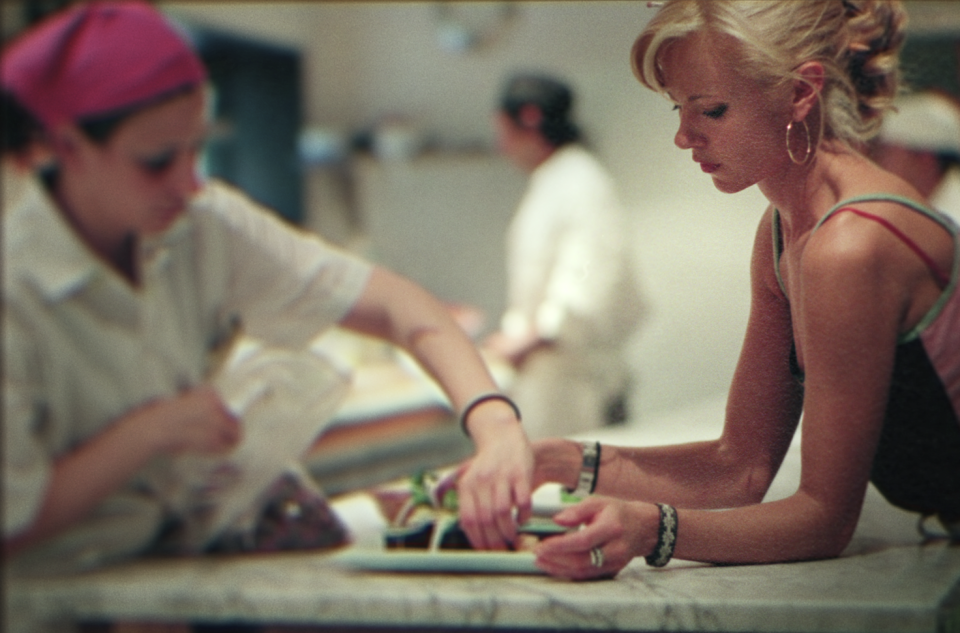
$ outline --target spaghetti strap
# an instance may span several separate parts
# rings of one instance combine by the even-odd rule
[[[891,232],[915,253],[926,265],[942,290],[949,284],[949,276],[941,270],[935,261],[914,241],[893,224],[884,218],[868,212],[852,207],[841,207],[834,212],[831,216],[844,212],[851,212],[861,217],[875,221]]]
[[[944,294],[942,301],[946,302],[955,287],[960,281],[960,227],[948,217],[932,210],[922,204],[903,196],[878,192],[848,198],[838,203],[825,213],[811,230],[814,231],[836,213],[842,210],[851,210],[866,218],[873,219],[886,227],[914,251],[926,264],[940,287],[945,290],[949,289],[949,293]],[[922,214],[940,225],[954,237],[954,259],[949,274],[945,274],[919,246],[886,220],[850,206],[858,202],[886,201],[895,202]],[[786,290],[780,269],[780,258],[783,248],[779,209],[773,208],[772,232],[774,259],[774,267],[778,284],[785,297]],[[932,313],[938,313],[940,309],[934,309]]]

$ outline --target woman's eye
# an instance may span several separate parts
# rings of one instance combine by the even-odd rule
[[[165,153],[157,156],[143,159],[140,160],[140,164],[143,169],[149,173],[154,174],[161,174],[170,168],[174,161],[174,153]]]
[[[727,105],[720,105],[704,112],[704,115],[710,118],[717,119],[721,118],[727,110]]]

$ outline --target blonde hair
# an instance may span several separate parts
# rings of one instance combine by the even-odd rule
[[[837,138],[854,144],[866,140],[878,133],[884,113],[891,108],[900,81],[898,55],[904,40],[907,15],[899,0],[668,0],[634,42],[630,60],[634,73],[645,86],[659,93],[665,93],[658,55],[665,45],[702,30],[733,36],[739,44],[741,59],[737,59],[739,72],[769,87],[773,94],[788,89],[793,81],[805,79],[795,70],[806,61],[818,61],[824,66],[825,80],[820,97],[822,110],[820,138]]]

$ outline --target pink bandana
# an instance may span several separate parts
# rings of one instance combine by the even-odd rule
[[[134,1],[80,3],[53,15],[18,37],[3,52],[0,80],[5,88],[47,128],[86,117],[106,114],[144,102],[180,87],[199,85],[205,81],[206,73],[198,56],[162,14],[144,1]]]

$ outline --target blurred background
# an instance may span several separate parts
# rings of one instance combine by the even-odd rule
[[[524,187],[525,177],[495,153],[492,115],[503,80],[514,70],[544,70],[566,79],[577,92],[576,112],[591,146],[614,175],[633,220],[636,267],[649,313],[632,349],[636,375],[630,410],[635,421],[702,400],[721,397],[728,387],[747,319],[749,248],[765,202],[755,187],[735,195],[721,194],[673,140],[677,120],[669,103],[641,87],[631,74],[627,57],[634,39],[654,12],[644,1],[589,1],[549,2],[157,2],[195,41],[210,69],[216,93],[214,138],[204,159],[206,171],[238,185],[289,220],[415,279],[448,302],[475,305],[486,313],[486,331],[494,326],[505,303],[504,232]],[[907,82],[917,88],[937,87],[960,98],[960,2],[907,0],[911,23],[904,59]],[[4,40],[64,2],[53,0],[3,0],[2,20]]]

